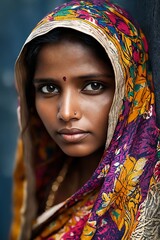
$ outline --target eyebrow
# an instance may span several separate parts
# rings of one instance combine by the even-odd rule
[[[40,83],[53,82],[57,82],[57,80],[52,78],[34,78],[33,80],[33,84],[37,84],[36,83],[38,84]]]
[[[97,73],[93,74],[78,76],[73,77],[80,80],[86,80],[88,79],[101,78],[99,77],[103,78],[101,77],[113,78],[114,76],[115,75],[111,73],[109,74],[110,73],[106,74],[100,74]],[[52,83],[52,82],[56,83],[56,82],[58,83],[59,81],[53,78],[34,78],[33,80],[33,84],[40,84],[48,82],[48,83]]]
[[[107,73],[109,74],[101,74],[95,73],[97,74],[93,74],[78,76],[77,79],[91,79],[95,78],[104,77],[110,78],[114,77],[114,74],[109,73],[111,74]]]

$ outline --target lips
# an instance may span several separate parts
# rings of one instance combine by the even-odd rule
[[[87,137],[89,133],[80,129],[74,128],[69,129],[65,128],[66,129],[62,129],[58,131],[58,133],[62,139],[63,141],[68,142],[74,143],[82,141],[83,139]]]

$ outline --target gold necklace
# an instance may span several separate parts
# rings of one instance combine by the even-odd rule
[[[64,180],[68,171],[69,166],[71,162],[71,159],[68,160],[70,161],[66,161],[63,166],[59,173],[59,174],[56,179],[52,184],[50,192],[46,202],[46,207],[45,209],[47,210],[51,208],[53,206],[55,199],[56,194],[60,186]]]

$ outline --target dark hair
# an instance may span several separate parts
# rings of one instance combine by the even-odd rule
[[[104,49],[98,41],[92,37],[86,34],[73,29],[67,28],[62,28],[64,27],[60,28],[56,28],[47,33],[43,35],[39,36],[31,41],[27,46],[25,57],[25,63],[27,67],[27,72],[29,81],[27,81],[26,91],[26,95],[27,101],[29,107],[33,107],[34,96],[34,92],[33,86],[32,82],[34,75],[37,59],[38,54],[43,46],[46,44],[51,43],[58,43],[64,39],[68,40],[72,42],[78,42],[92,49],[92,50],[95,54],[97,58],[102,60],[112,67],[111,63]],[[28,92],[33,93],[32,95],[33,95],[32,97],[27,94]]]

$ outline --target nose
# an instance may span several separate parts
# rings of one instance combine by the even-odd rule
[[[71,90],[68,90],[61,95],[58,106],[58,111],[57,118],[66,122],[68,122],[74,119],[79,119],[81,118],[80,103],[79,105],[78,93]]]

